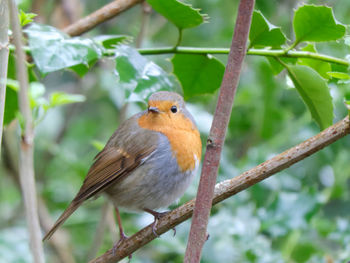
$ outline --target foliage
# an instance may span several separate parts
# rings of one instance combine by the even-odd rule
[[[187,46],[228,47],[231,40],[236,3],[227,0],[213,1],[194,1],[193,6],[200,7],[211,16],[210,23],[202,23],[208,19],[196,9],[177,0],[165,1],[147,0],[157,13],[150,15],[149,32],[143,42],[152,47],[153,54],[162,54],[160,46],[173,46],[169,55],[147,57],[134,47],[132,41],[140,24],[138,7],[123,15],[114,22],[94,31],[87,37],[69,37],[56,28],[45,24],[32,23],[25,28],[28,40],[28,53],[33,59],[33,64],[27,64],[31,85],[31,104],[36,122],[36,175],[41,195],[46,202],[54,218],[66,207],[77,191],[97,151],[125,117],[144,109],[144,105],[124,102],[144,101],[155,90],[170,89],[182,92],[200,128],[204,145],[210,124],[227,57],[213,48],[203,48],[201,53],[181,51],[177,46],[180,42]],[[249,52],[270,52],[266,59],[255,56],[247,57],[237,94],[220,167],[219,180],[231,178],[311,136],[319,131],[311,117],[322,130],[348,114],[350,95],[348,47],[349,40],[346,36],[346,26],[338,22],[335,18],[349,25],[350,2],[343,0],[336,3],[326,2],[331,7],[309,4],[297,6],[292,19],[288,2],[257,1],[249,37]],[[350,221],[347,204],[350,197],[347,186],[350,180],[349,157],[350,139],[346,138],[304,161],[214,207],[208,229],[210,236],[203,253],[203,262],[343,262],[349,259]],[[28,252],[23,218],[18,215],[21,208],[19,189],[9,178],[14,175],[6,160],[0,167],[1,226],[7,228],[0,236],[0,261],[27,262],[23,254]],[[63,225],[71,235],[74,254],[78,262],[85,262],[99,217],[101,198],[82,207]],[[185,249],[190,221],[177,227],[176,238],[169,232],[134,254],[133,262],[181,262]],[[15,73],[15,59],[11,48],[9,64],[5,116],[5,124],[12,133],[14,120],[19,117],[16,93],[18,89]],[[123,221],[127,234],[131,234],[152,221],[148,215],[123,213]],[[111,247],[113,238],[107,230],[99,254]],[[194,183],[180,203],[194,197],[196,187]],[[20,13],[22,27],[33,18],[30,14]],[[94,11],[95,2],[85,6],[87,12]],[[21,253],[13,252],[8,248],[12,243]],[[54,261],[55,254],[50,252],[50,261]],[[174,28],[183,31],[179,36]],[[4,141],[11,141],[7,135]]]

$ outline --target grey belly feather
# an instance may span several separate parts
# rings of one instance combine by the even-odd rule
[[[133,210],[152,209],[152,210],[168,206],[182,196],[194,177],[196,169],[182,173],[179,169],[177,165],[176,157],[170,154],[171,152],[171,146],[166,136],[160,133],[159,134],[159,146],[151,155],[144,159],[142,165],[134,170],[134,171],[105,191],[116,207],[124,207]]]

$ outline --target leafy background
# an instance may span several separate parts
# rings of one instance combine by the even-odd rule
[[[81,41],[68,38],[49,27],[26,27],[30,45],[43,44],[36,47],[40,56],[44,47],[54,55],[61,54],[58,60],[52,60],[40,67],[45,57],[35,61],[35,48],[32,51],[37,68],[30,67],[32,108],[37,120],[35,150],[37,187],[53,218],[57,218],[77,192],[93,158],[122,120],[146,107],[142,101],[148,96],[150,88],[168,88],[169,83],[181,93],[181,85],[189,85],[192,89],[184,89],[184,95],[200,129],[204,143],[209,130],[218,91],[202,88],[209,81],[203,78],[199,85],[190,73],[183,80],[167,73],[173,70],[177,75],[189,73],[180,64],[185,63],[203,77],[214,72],[209,83],[219,83],[227,55],[204,56],[164,55],[141,56],[134,49],[141,25],[142,9],[139,5],[84,35]],[[213,208],[208,230],[210,237],[204,248],[202,262],[346,262],[350,259],[349,166],[349,138],[344,138],[309,158],[218,205]],[[243,69],[222,157],[218,181],[231,178],[319,132],[320,127],[327,127],[333,116],[320,115],[322,120],[317,123],[313,121],[310,113],[293,86],[285,71],[275,76],[281,70],[264,57],[248,56]],[[16,171],[11,164],[17,157],[16,137],[20,132],[17,124],[9,121],[16,116],[16,81],[8,83],[7,102],[7,128],[4,140],[5,155],[0,166],[0,262],[30,262],[28,240],[21,197],[15,175]],[[194,19],[191,28],[182,30],[182,45],[198,47],[230,47],[238,1],[218,0],[191,1],[193,7],[202,8],[201,13],[208,14],[207,23]],[[281,27],[285,35],[268,25],[273,42],[266,45],[281,46],[285,39],[295,40],[293,28],[294,11],[303,3],[330,5],[337,20],[344,24],[349,24],[350,1],[277,1],[261,0],[256,2],[256,7],[270,23]],[[104,200],[100,198],[84,205],[63,225],[70,237],[69,243],[77,262],[85,262],[99,221]],[[132,262],[182,262],[190,225],[189,221],[178,226],[176,237],[169,232],[133,254]],[[334,108],[334,122],[348,114],[343,102],[349,93],[349,83],[332,79],[325,73],[330,71],[347,73],[345,67],[319,63],[305,59],[297,65],[289,65],[289,71],[304,73],[302,63],[315,69],[323,78],[327,78],[332,98],[327,107]],[[151,12],[142,47],[155,47],[172,46],[177,42],[179,30],[158,13]],[[23,0],[19,6],[26,12],[40,13],[37,19],[46,24],[63,27],[66,21],[58,15],[59,5],[53,1],[46,1],[38,12],[35,8],[40,1]],[[348,39],[340,37],[338,41],[316,43],[317,52],[345,59],[349,52]],[[122,216],[126,233],[131,235],[152,221],[152,216],[125,212]],[[81,16],[88,14],[108,1],[88,1],[75,3],[81,7]],[[92,44],[86,37],[94,39],[106,48],[115,43],[123,44],[112,59],[104,55],[105,50],[99,44]],[[116,238],[108,227],[100,253],[111,247]],[[179,202],[181,203],[195,197],[198,178]],[[66,45],[77,47],[85,53],[64,58]],[[47,262],[57,262],[57,258],[50,246],[46,245]],[[303,39],[302,31],[297,33],[297,40],[318,41],[317,37],[326,37],[333,34],[316,34],[316,39]],[[14,59],[11,55],[8,78],[14,80]],[[303,43],[299,47],[309,51],[315,50],[314,46]],[[35,38],[38,31],[44,31],[46,36],[54,35],[46,43],[42,33]],[[267,44],[259,38],[255,38],[254,47]],[[148,68],[145,75],[136,70]],[[96,37],[111,34],[112,38]],[[76,59],[82,63],[69,64]],[[55,71],[60,67],[72,69]],[[295,63],[295,61],[282,60],[286,63]],[[154,8],[160,12],[162,7]],[[187,27],[179,23],[180,28]],[[54,45],[55,49],[46,48]]]

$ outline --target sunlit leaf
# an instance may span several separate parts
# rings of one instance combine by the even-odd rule
[[[195,27],[201,24],[205,21],[206,15],[201,14],[198,9],[194,9],[191,5],[183,3],[177,0],[146,0],[152,7],[156,11],[161,14],[170,21],[177,27],[180,29]]]
[[[208,93],[213,93],[220,87],[225,69],[225,67],[219,60],[212,56],[208,55],[197,55],[181,54],[177,54],[171,59],[174,69],[174,73],[177,77],[181,83],[183,88],[184,93],[184,97],[187,98],[197,95]]]
[[[328,87],[325,81],[317,72],[310,68],[306,66],[294,65],[296,66],[290,65],[292,66],[288,66],[288,73],[296,88],[311,113],[313,119],[317,122],[321,129],[324,129],[331,125],[333,120],[333,107],[332,98]]]
[[[20,11],[19,15],[20,23],[22,27],[32,22],[33,22],[33,17],[34,19],[37,15],[33,13],[26,13],[21,10]]]
[[[105,48],[110,49],[115,47],[116,45],[121,44],[127,44],[131,42],[132,41],[132,37],[127,35],[100,35],[96,37],[94,37],[94,41],[95,41],[101,45]]]
[[[71,38],[62,32],[55,28],[50,26],[33,23],[31,26],[24,30],[28,36],[29,44],[34,61],[40,72],[44,74],[62,69],[69,68],[76,70],[79,75],[87,73],[80,68],[84,67],[87,69],[100,58],[102,54],[102,50],[100,46],[90,39],[85,39],[77,37]]]
[[[144,101],[154,92],[162,90],[173,90],[174,88],[178,88],[175,77],[166,72],[153,62],[148,60],[137,52],[136,49],[124,45],[116,46],[115,60],[116,58],[116,73],[119,79],[117,87],[126,89],[126,96],[129,101]]]
[[[55,92],[51,94],[49,101],[49,107],[54,107],[66,104],[76,103],[85,101],[85,97],[83,95],[75,94],[69,94],[62,92]]]
[[[336,21],[333,14],[332,8],[325,6],[307,5],[303,5],[296,10],[293,21],[293,25],[295,33],[297,43],[304,41],[315,41],[315,42],[336,40],[342,38],[345,34],[345,26]]]
[[[327,72],[328,75],[333,78],[345,80],[349,80],[350,79],[350,75],[343,72]]]

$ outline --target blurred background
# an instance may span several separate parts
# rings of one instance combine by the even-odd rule
[[[314,155],[215,206],[212,211],[208,229],[210,237],[204,247],[202,262],[346,262],[350,260],[350,216],[349,211],[350,191],[350,138],[346,137]],[[56,91],[85,95],[87,101],[51,109],[36,128],[35,153],[35,166],[40,214],[43,225],[50,227],[76,194],[95,156],[122,120],[145,108],[143,104],[125,103],[125,91],[118,87],[113,58],[100,60],[82,79],[69,70],[49,74],[39,80],[46,86],[47,94]],[[274,76],[265,57],[248,56],[245,61],[232,113],[220,167],[218,182],[234,177],[319,132],[319,128],[311,119],[310,114],[294,89],[288,84],[285,73]],[[45,242],[46,262],[84,262],[110,248],[119,236],[113,218],[113,209],[101,197],[86,203],[75,212],[64,225],[59,237],[62,244],[51,245]],[[0,168],[0,262],[30,262],[27,230],[17,175],[18,146],[17,139],[19,131],[17,123],[10,123],[4,136],[2,161]],[[161,16],[143,5],[136,6],[85,34],[84,38],[104,34],[123,34],[132,36],[134,40],[130,45],[137,47],[173,46],[176,42],[178,33],[176,28]],[[189,2],[211,18],[199,27],[184,31],[182,45],[197,47],[230,47],[238,1],[224,0],[194,0]],[[18,0],[20,10],[38,14],[34,21],[62,28],[105,5],[109,1],[79,0]],[[256,6],[272,24],[280,26],[289,39],[293,40],[292,24],[293,10],[302,3],[311,3],[332,6],[337,20],[344,24],[350,24],[350,0],[329,1],[257,0]],[[187,221],[177,227],[176,236],[170,231],[134,253],[132,262],[182,262],[191,221]],[[209,130],[218,94],[193,97],[186,101],[199,126],[204,144]],[[122,218],[126,234],[130,236],[153,221],[152,215],[124,212]],[[335,122],[343,118],[347,113],[343,103],[344,94],[350,85],[330,83],[330,87],[335,105]],[[342,58],[350,52],[341,42],[317,44],[318,52]],[[170,73],[172,69],[170,61],[171,55],[146,56]],[[200,174],[185,195],[173,208],[195,197]],[[96,232],[102,231],[101,248],[97,247]],[[226,64],[227,55],[219,55],[219,59]]]

